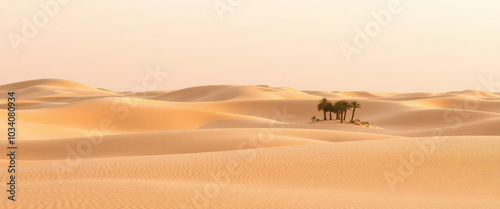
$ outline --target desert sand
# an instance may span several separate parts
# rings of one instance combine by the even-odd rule
[[[251,208],[412,209],[500,209],[500,94],[476,91],[398,93],[302,91],[287,87],[222,85],[193,87],[188,89],[144,92],[119,92],[92,87],[71,81],[54,79],[42,79],[15,83],[0,86],[0,119],[7,121],[7,91],[16,91],[18,143],[18,184],[15,204],[8,200],[5,184],[8,180],[6,156],[2,154],[0,178],[3,186],[0,202],[3,208],[146,208],[194,208]],[[373,125],[369,127],[335,121],[311,121],[312,115],[322,119],[323,113],[316,110],[317,102],[323,97],[338,100],[357,100],[362,106],[354,116]],[[0,140],[2,153],[7,153],[7,140]],[[6,136],[7,123],[0,123],[1,134]],[[347,119],[351,118],[350,110]]]

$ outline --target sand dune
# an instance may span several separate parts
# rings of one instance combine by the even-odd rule
[[[66,80],[54,79],[40,79],[38,80],[33,80],[14,83],[0,86],[0,91],[10,91],[14,90],[19,93],[18,98],[27,98],[40,97],[54,95],[68,95],[72,97],[78,97],[84,95],[89,95],[93,96],[102,95],[111,95],[115,94],[112,92],[101,90],[79,83],[71,81]],[[0,95],[4,98],[7,97],[4,95]]]
[[[203,101],[215,101],[238,100],[284,99],[315,99],[316,97],[291,88],[280,87],[276,88],[268,86],[239,86],[220,85],[216,86],[210,86],[194,87],[166,93],[150,99],[168,101],[198,102]]]
[[[0,90],[8,91],[11,90],[21,90],[26,88],[30,88],[40,86],[44,86],[51,87],[56,89],[60,88],[65,89],[81,90],[92,91],[98,91],[98,89],[91,87],[87,85],[72,81],[59,79],[36,79],[34,80],[24,81],[8,84],[7,84],[0,86]]]
[[[416,106],[428,108],[430,107],[446,109],[465,109],[465,110],[469,109],[477,111],[491,112],[500,113],[500,106],[498,106],[498,100],[491,100],[472,97],[471,98],[457,97],[446,97],[442,98],[434,98],[415,100],[411,101],[409,104]],[[500,99],[498,96],[497,99]]]
[[[396,184],[394,191],[384,176],[389,173],[398,173],[398,167],[402,164],[399,160],[418,148],[414,145],[417,139],[396,139],[376,141],[361,141],[264,149],[257,153],[253,150],[175,155],[165,155],[138,157],[120,157],[85,160],[66,170],[57,170],[58,163],[50,163],[24,166],[24,182],[21,186],[25,192],[23,205],[38,207],[56,205],[60,207],[89,206],[96,208],[122,207],[153,208],[176,208],[202,206],[209,208],[306,208],[312,205],[316,208],[498,208],[498,194],[500,180],[495,175],[500,172],[495,160],[500,158],[498,151],[500,144],[496,138],[488,137],[458,137],[448,139],[406,177],[404,182]],[[204,190],[208,185],[215,189],[207,196]]]
[[[479,208],[493,209],[500,208],[500,128],[500,94],[475,91],[462,91],[443,93],[396,93],[301,91],[289,87],[219,85],[196,87],[178,90],[163,90],[143,92],[119,92],[91,87],[71,81],[52,79],[41,79],[1,85],[0,119],[7,120],[6,91],[16,90],[19,160],[18,200],[15,204],[7,203],[4,197],[0,201],[7,208],[331,208],[367,209],[406,208],[412,209]],[[323,97],[359,101],[362,105],[354,117],[371,123],[371,128],[335,121],[311,121],[311,115],[322,119],[323,114],[316,109],[317,101]],[[2,140],[0,146],[5,154],[6,141]],[[2,158],[0,166],[5,167],[9,162]],[[2,174],[0,180],[5,183],[8,177]],[[8,124],[0,123],[0,128],[6,129]]]
[[[77,149],[80,143],[89,144],[93,145],[92,154],[87,156],[81,156],[85,159],[89,158],[105,158],[135,156],[160,155],[209,152],[226,151],[250,148],[253,143],[261,142],[260,148],[292,146],[307,144],[314,144],[332,142],[340,142],[384,139],[401,138],[395,136],[376,134],[341,131],[296,129],[285,129],[275,134],[272,139],[268,138],[260,138],[261,129],[254,129],[250,128],[238,129],[236,127],[231,135],[227,135],[227,130],[223,129],[209,129],[136,133],[132,134],[104,135],[99,136],[96,132],[85,137],[73,138],[33,140],[25,140],[19,143],[23,148],[23,159],[30,161],[41,160],[58,160],[65,159],[68,154],[67,147]]]
[[[463,91],[459,91],[449,92],[442,95],[451,96],[456,95],[473,97],[484,98],[497,98],[498,100],[498,94],[488,92],[473,90],[467,90]]]
[[[341,94],[346,96],[349,97],[369,97],[369,98],[373,97],[377,98],[378,97],[386,97],[391,95],[392,94],[376,93],[364,91],[354,91],[352,92],[342,92]]]

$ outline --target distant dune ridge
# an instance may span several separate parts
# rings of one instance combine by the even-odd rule
[[[461,91],[442,93],[392,93],[317,91],[302,91],[287,87],[222,85],[193,87],[179,90],[160,90],[148,92],[120,92],[92,87],[72,81],[53,79],[42,79],[0,85],[0,119],[7,120],[7,91],[16,91],[19,158],[19,171],[18,200],[13,204],[2,197],[0,202],[8,208],[332,208],[364,209],[369,208],[455,208],[500,208],[500,94],[476,91]],[[356,117],[375,126],[371,128],[335,121],[310,122],[312,115],[322,119],[324,113],[317,111],[316,105],[323,96],[333,100],[357,100],[363,107],[356,111]],[[7,141],[1,140],[1,149],[6,153]],[[8,176],[3,171],[0,180],[6,183]],[[4,167],[9,163],[2,157],[0,165]],[[0,122],[0,129],[7,130],[7,124]]]

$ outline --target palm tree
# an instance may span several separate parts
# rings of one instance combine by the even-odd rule
[[[348,102],[344,100],[342,100],[338,102],[338,104],[340,115],[340,121],[342,124],[345,119],[347,113],[347,109],[348,110],[351,108],[351,104]]]
[[[343,120],[346,121],[347,111],[351,109],[352,107],[351,103],[350,103],[346,101],[345,105],[344,116]]]
[[[317,106],[318,111],[323,111],[324,115],[324,120],[327,120],[326,115],[327,110],[328,112],[327,108],[327,104],[330,103],[329,99],[325,98],[322,98],[319,102],[319,104]]]
[[[353,109],[351,121],[352,123],[354,120],[355,110],[357,109],[361,109],[361,103],[360,105],[357,101],[353,101],[352,100],[351,105]]]
[[[330,120],[332,120],[332,113],[334,110],[334,105],[330,102],[329,101],[326,105],[326,110],[329,112]]]
[[[340,109],[340,102],[336,102],[333,106],[333,112],[336,113],[336,120],[340,120],[340,114],[341,116]]]

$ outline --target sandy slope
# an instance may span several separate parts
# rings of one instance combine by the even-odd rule
[[[500,95],[486,92],[468,91],[441,93],[389,93],[300,91],[290,88],[263,86],[201,86],[174,91],[120,92],[95,88],[70,81],[51,79],[44,79],[16,83],[0,86],[0,118],[6,120],[6,91],[15,90],[18,101],[17,124],[19,143],[18,201],[14,204],[1,197],[0,203],[8,208],[350,208],[500,208],[500,127]],[[309,122],[312,115],[322,118],[322,114],[316,110],[317,100],[324,96],[337,100],[358,100],[364,107],[356,112],[356,117],[369,122],[377,128],[370,128],[330,121]],[[6,153],[6,140],[1,140],[1,152]],[[1,172],[0,181],[7,182],[6,172]],[[6,166],[8,162],[3,157],[0,166]],[[2,123],[0,128],[6,131],[7,125]]]

